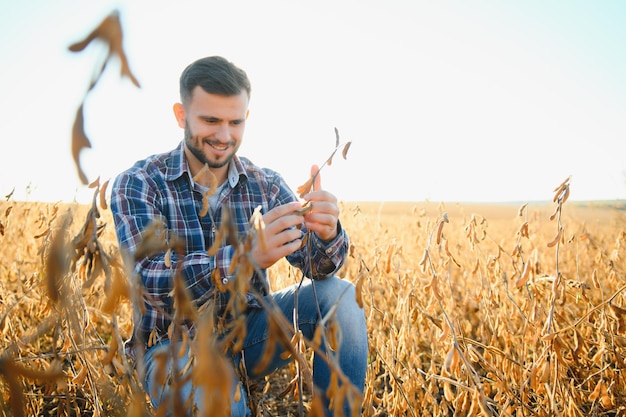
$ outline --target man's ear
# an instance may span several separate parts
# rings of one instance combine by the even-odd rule
[[[175,103],[173,107],[174,114],[178,124],[180,128],[185,128],[185,111],[184,106],[180,103]]]

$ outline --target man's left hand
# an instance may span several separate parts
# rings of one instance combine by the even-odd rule
[[[312,206],[310,212],[304,216],[305,224],[306,228],[315,233],[321,240],[328,241],[334,239],[337,235],[337,227],[340,211],[336,197],[331,193],[321,189],[321,175],[318,173],[313,184],[313,190],[302,197]],[[318,167],[314,164],[311,168],[311,177],[318,171]]]

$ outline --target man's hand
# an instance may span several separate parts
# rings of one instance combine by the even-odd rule
[[[334,195],[321,189],[321,179],[319,173],[314,182],[312,191],[304,195],[306,210],[302,210],[303,206],[300,202],[292,202],[275,208],[263,215],[265,248],[258,240],[251,251],[253,257],[259,267],[265,269],[270,267],[282,258],[294,252],[301,247],[303,234],[298,226],[304,223],[308,230],[314,232],[321,240],[329,241],[337,237],[337,229],[339,210],[337,199]],[[311,169],[311,176],[318,172],[318,167],[314,165]]]
[[[313,191],[303,196],[303,197],[312,208],[304,217],[306,228],[315,233],[321,240],[328,241],[334,239],[337,235],[337,227],[340,210],[335,196],[329,192],[321,189],[321,177],[318,171],[318,167],[314,164],[311,168],[311,176],[318,173],[313,184]]]
[[[263,215],[265,249],[258,240],[252,250],[252,255],[258,266],[263,269],[268,268],[282,258],[290,254],[299,249],[302,243],[303,232],[297,226],[301,225],[304,221],[304,217],[296,212],[303,205],[299,202],[293,202],[276,207]]]

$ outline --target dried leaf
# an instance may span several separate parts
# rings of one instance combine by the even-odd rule
[[[107,351],[101,362],[104,366],[110,364],[117,352],[119,346],[117,337],[112,337],[108,346]]]
[[[385,272],[388,273],[391,271],[392,262],[392,258],[395,248],[395,244],[390,244],[387,250],[387,255],[385,265]]]
[[[172,264],[171,261],[172,253],[172,249],[170,248],[168,248],[164,256],[164,263],[166,267],[170,268]]]
[[[173,288],[169,295],[174,298],[174,304],[175,318],[182,320],[197,320],[197,310],[194,304],[190,290],[184,285],[184,281],[180,274],[175,274],[173,281]]]
[[[594,286],[594,288],[599,289],[600,287],[600,283],[598,277],[597,271],[595,268],[592,273],[592,282]]]
[[[428,257],[428,248],[425,248],[423,255],[418,264],[421,266],[424,266]]]
[[[530,276],[530,263],[528,260],[524,265],[524,267],[521,275],[519,279],[516,281],[515,286],[517,288],[524,286],[527,282]]]
[[[345,161],[347,158],[347,154],[352,142],[350,141],[344,145],[342,152],[342,156]]]
[[[231,403],[231,391],[233,384],[234,373],[227,359],[218,347],[212,321],[210,315],[202,317],[199,323],[197,333],[192,345],[195,363],[192,369],[192,381],[205,405],[205,415],[213,416],[230,415]]]
[[[73,52],[79,52],[84,50],[93,40],[98,39],[104,42],[108,47],[108,53],[107,58],[101,66],[98,72],[94,73],[87,93],[93,89],[103,72],[107,63],[113,55],[117,56],[121,65],[121,76],[128,76],[135,86],[140,87],[139,83],[136,78],[131,72],[126,55],[123,48],[123,36],[118,11],[113,11],[110,15],[105,18],[98,26],[81,41],[71,44],[68,49]],[[80,181],[84,184],[88,184],[88,180],[80,164],[79,155],[84,148],[91,148],[91,144],[85,132],[84,125],[84,103],[86,98],[86,94],[76,113],[72,129],[72,154],[76,167]]]
[[[193,176],[193,181],[200,183],[204,179],[206,180],[208,191],[204,194],[211,197],[215,192],[218,187],[217,181],[217,177],[215,175],[211,170],[207,163],[205,163],[201,170]]]
[[[442,301],[443,298],[439,290],[438,285],[438,281],[436,276],[432,276],[430,283],[423,288],[427,291],[432,289],[433,293],[433,294],[438,301]]]
[[[151,257],[160,253],[165,253],[169,246],[176,247],[173,245],[168,246],[166,239],[165,223],[154,218],[144,230],[142,234],[142,239],[134,255],[134,260],[139,261],[147,257]]]
[[[621,334],[626,330],[626,325],[625,321],[626,317],[626,309],[624,309],[611,303],[609,305],[616,318],[618,322],[618,325],[617,332]]]
[[[453,375],[459,370],[460,366],[460,356],[458,351],[452,343],[447,355],[442,369],[446,371],[447,375]]]
[[[448,257],[456,266],[460,268],[461,266],[449,250],[448,245],[448,240],[446,239],[444,244],[445,252]]]
[[[87,188],[92,189],[98,187],[100,184],[100,178],[99,176],[87,186],[89,187]]]
[[[313,204],[309,201],[307,201],[301,208],[294,211],[295,214],[303,216],[307,214],[312,210],[313,206]]]
[[[130,300],[130,287],[124,274],[120,270],[119,268],[114,268],[111,278],[111,285],[106,291],[106,297],[101,309],[105,314],[112,314],[115,310],[115,309],[120,307],[122,300]]]
[[[297,188],[297,192],[300,198],[303,198],[305,194],[309,193],[311,189],[313,184],[314,178],[312,175],[306,182]]]
[[[570,187],[568,186],[565,190],[563,196],[561,198],[561,204],[563,204],[567,201],[570,194]]]
[[[69,260],[68,248],[66,247],[65,236],[71,221],[68,214],[61,220],[61,225],[57,230],[52,239],[46,262],[46,284],[48,295],[53,302],[58,302],[64,292],[62,287],[64,277],[68,270]]]
[[[260,245],[263,250],[267,250],[267,243],[265,237],[265,224],[263,220],[263,217],[261,213],[262,206],[258,205],[255,209],[251,218],[252,227],[255,232],[255,235]]]
[[[599,380],[595,387],[593,392],[589,395],[589,401],[594,401],[599,398],[599,397],[602,393],[604,386],[602,380]]]
[[[456,396],[453,391],[449,382],[445,382],[443,383],[444,393],[444,398],[448,401],[452,403],[456,397]]]
[[[448,222],[448,218],[446,213],[444,213],[444,217],[440,220],[437,231],[436,236],[436,243],[439,245],[441,243],[442,235],[444,224],[446,222]]]
[[[87,377],[88,371],[88,366],[87,364],[83,364],[80,369],[80,370],[72,379],[72,383],[78,386],[82,386],[85,381]]]
[[[529,203],[525,203],[518,209],[518,213],[516,214],[520,217],[523,216],[525,210],[528,204]]]
[[[197,214],[201,217],[205,217],[208,213],[209,205],[209,193],[207,192],[208,193],[203,193],[202,198],[202,208],[200,212]]]
[[[123,33],[119,17],[119,12],[115,10],[110,14],[94,29],[82,40],[70,45],[68,49],[73,52],[79,52],[84,50],[93,40],[98,39],[107,44],[109,51],[109,56],[116,55],[119,59],[121,66],[121,76],[127,76],[136,87],[140,88],[140,84],[136,78],[131,72],[126,54],[123,47]]]
[[[270,362],[274,355],[276,347],[276,343],[272,342],[279,339],[278,333],[281,331],[277,329],[277,325],[272,317],[271,314],[268,318],[268,329],[269,337],[265,340],[269,341],[266,343],[264,352],[262,356],[257,363],[253,371],[256,374],[260,374],[265,371]]]
[[[553,240],[547,243],[548,248],[549,247],[552,247],[556,245],[561,240],[563,233],[563,228],[561,227],[559,227],[557,234],[553,239]]]
[[[76,113],[74,123],[72,129],[72,155],[75,163],[79,178],[83,184],[88,184],[88,179],[81,167],[79,157],[82,150],[86,148],[91,148],[91,144],[84,130],[83,104],[82,102]]]
[[[106,180],[104,184],[101,187],[99,193],[99,197],[100,207],[104,210],[108,209],[108,205],[106,199],[106,191],[110,180]]]
[[[356,301],[360,308],[362,309],[364,308],[363,295],[363,287],[365,279],[365,275],[364,274],[360,274],[356,284]]]
[[[529,237],[529,226],[528,222],[524,222],[521,226],[518,232],[518,234],[522,237],[530,238]]]
[[[335,154],[336,154],[337,150],[336,148],[331,154],[326,161],[326,165],[331,166],[332,164],[333,159]]]
[[[556,202],[558,199],[560,204],[564,203],[567,199],[569,195],[569,183],[571,176],[565,180],[557,187],[554,190],[555,194],[553,198],[553,202]]]

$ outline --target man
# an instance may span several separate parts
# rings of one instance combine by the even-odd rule
[[[182,333],[194,336],[195,324],[185,321],[186,332],[168,332],[176,316],[174,291],[175,273],[198,309],[212,302],[220,323],[233,323],[232,310],[228,321],[222,316],[229,299],[225,289],[239,278],[233,274],[237,243],[219,236],[221,221],[227,216],[241,238],[250,231],[250,221],[259,206],[264,227],[258,227],[247,254],[254,269],[245,279],[250,286],[244,297],[246,330],[240,355],[235,352],[234,369],[243,369],[247,377],[259,378],[288,363],[283,344],[277,343],[268,364],[261,369],[257,365],[269,361],[265,356],[271,318],[267,306],[276,306],[290,324],[297,316],[297,327],[308,340],[314,340],[316,329],[332,320],[339,345],[327,350],[328,343],[319,343],[313,362],[313,384],[328,415],[330,399],[324,394],[338,391],[329,388],[337,375],[342,374],[338,384],[347,381],[363,394],[368,348],[364,313],[356,302],[354,285],[334,276],[343,264],[349,245],[348,237],[339,220],[340,212],[335,195],[321,189],[317,167],[312,166],[313,188],[303,196],[307,211],[279,174],[256,166],[249,159],[236,155],[243,140],[251,89],[246,73],[222,57],[208,57],[192,62],[180,76],[180,101],[173,108],[177,123],[184,131],[184,140],[172,151],[140,161],[117,177],[112,188],[111,205],[120,248],[142,283],[143,299],[132,342],[144,348],[145,386],[154,406],[172,398],[173,385],[162,378],[163,354],[171,344],[177,344]],[[269,292],[266,270],[284,257],[310,279],[273,293]],[[137,253],[146,231],[155,221],[163,223],[168,239],[182,242],[183,250],[144,255]],[[191,380],[185,380],[181,403],[185,405],[190,397],[202,416],[206,405],[200,392]],[[191,354],[189,349],[167,356],[167,369],[185,369]],[[230,415],[245,415],[249,411],[238,389],[233,386]],[[336,404],[343,403],[348,411],[348,401],[334,398]]]

